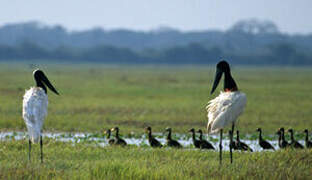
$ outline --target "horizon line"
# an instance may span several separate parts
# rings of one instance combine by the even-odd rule
[[[217,28],[203,29],[193,29],[189,30],[189,29],[185,30],[172,26],[164,24],[160,24],[156,27],[152,27],[148,29],[138,29],[126,27],[113,27],[109,28],[98,25],[87,27],[89,28],[71,28],[64,24],[60,23],[48,23],[41,20],[30,20],[11,22],[4,22],[0,23],[0,28],[2,28],[6,26],[14,25],[27,24],[35,24],[39,27],[41,26],[44,28],[49,28],[60,27],[64,29],[67,33],[83,32],[98,29],[104,31],[108,31],[108,32],[112,31],[125,30],[136,32],[151,33],[167,32],[172,31],[183,33],[190,33],[199,32],[197,33],[203,32],[214,31],[225,32],[230,31],[233,26],[239,22],[254,20],[256,20],[260,22],[270,22],[277,26],[278,32],[278,33],[282,34],[291,35],[312,35],[312,32],[289,32],[280,30],[279,28],[274,21],[268,20],[264,20],[257,18],[251,18],[249,19],[242,19],[233,23],[231,27],[226,29]]]

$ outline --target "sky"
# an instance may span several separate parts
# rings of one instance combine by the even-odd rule
[[[268,20],[272,21],[279,27],[280,31],[291,34],[298,33],[305,34],[312,33],[312,0],[219,0],[29,0],[25,1],[17,0],[0,0],[0,26],[9,23],[15,23],[31,21],[38,21],[50,25],[54,25],[59,24],[71,30],[84,30],[96,27],[107,29],[127,28],[128,29],[144,31],[155,29],[162,26],[166,26],[178,29],[182,31],[199,31],[212,29],[225,30],[229,28],[235,23],[240,20],[256,18],[260,20]]]

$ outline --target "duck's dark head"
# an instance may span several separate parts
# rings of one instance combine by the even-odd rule
[[[46,89],[45,85],[53,92],[58,95],[59,95],[59,94],[55,88],[53,86],[45,75],[41,70],[38,69],[33,72],[33,75],[36,82],[36,86],[39,87],[41,87],[45,92],[46,94],[47,92],[47,87]]]
[[[239,137],[239,130],[237,130],[236,133],[237,133],[237,137]]]
[[[281,135],[281,132],[279,128],[276,133],[277,135]]]
[[[200,128],[197,132],[201,134],[203,133],[201,129]]]
[[[110,138],[111,134],[111,130],[110,129],[106,129],[108,130],[104,131],[104,134],[107,135],[108,138]]]
[[[119,129],[118,127],[115,127],[110,130],[112,131],[117,131],[118,133]]]
[[[149,126],[145,128],[145,132],[149,132],[147,133],[151,132],[151,127]]]
[[[111,133],[111,129],[108,129],[104,131],[104,134],[110,134]]]
[[[235,91],[237,90],[237,86],[233,78],[231,77],[230,68],[229,64],[225,61],[223,60],[217,64],[216,69],[215,77],[213,85],[211,92],[211,95],[214,92],[217,87],[219,83],[223,73],[225,74],[224,85],[224,91]]]
[[[278,132],[279,131],[282,133],[286,132],[285,131],[285,130],[283,127],[279,128]]]

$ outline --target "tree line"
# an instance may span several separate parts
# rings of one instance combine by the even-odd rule
[[[267,48],[267,50],[260,54],[250,53],[252,54],[242,53],[230,53],[225,51],[219,47],[215,47],[207,48],[200,44],[191,44],[184,46],[170,48],[163,50],[147,49],[139,52],[126,48],[119,48],[111,46],[97,46],[92,48],[82,49],[67,47],[60,47],[53,49],[47,49],[31,43],[23,43],[20,45],[15,47],[4,45],[0,45],[0,60],[4,61],[11,60],[28,61],[30,62],[35,59],[52,61],[77,62],[107,63],[142,64],[213,64],[222,59],[228,59],[236,64],[253,65],[312,65],[312,58],[311,54],[306,54],[298,52],[295,47],[289,44],[274,44]]]
[[[230,60],[233,64],[270,65],[312,65],[312,35],[289,35],[281,33],[273,22],[253,20],[237,22],[233,27],[226,31],[181,32],[173,29],[163,28],[156,31],[146,32],[138,32],[127,30],[116,30],[108,31],[98,28],[90,30],[78,32],[69,32],[64,28],[60,26],[45,26],[39,23],[30,23],[6,25],[0,28],[0,60],[3,61],[9,60],[28,61],[39,59],[54,61],[87,62],[102,63],[124,63],[128,64],[135,63],[164,64],[213,64],[222,58]]]

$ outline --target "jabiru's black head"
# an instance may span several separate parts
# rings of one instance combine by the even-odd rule
[[[45,75],[41,70],[38,69],[33,72],[33,75],[36,82],[36,86],[39,87],[41,87],[45,92],[46,94],[47,92],[47,87],[46,89],[45,85],[53,92],[58,95],[59,95],[59,94],[55,88],[53,86]]]
[[[214,92],[217,87],[219,83],[223,73],[225,74],[224,83],[224,91],[234,91],[238,90],[237,86],[234,80],[231,75],[230,71],[230,67],[228,63],[225,61],[223,60],[219,62],[216,67],[216,72],[214,81],[213,86],[211,91],[211,95]]]

